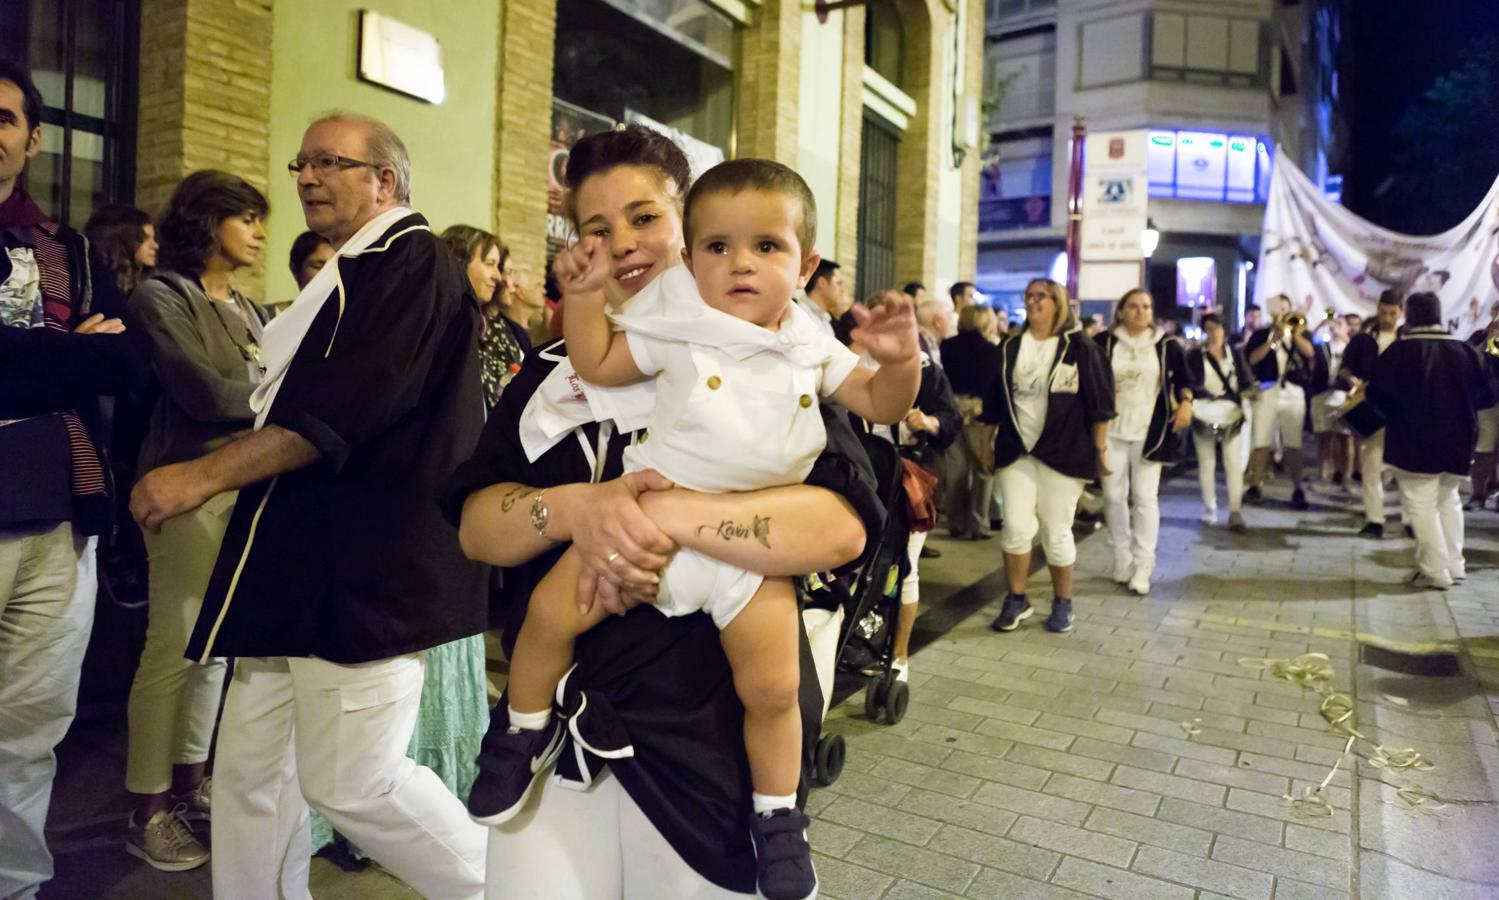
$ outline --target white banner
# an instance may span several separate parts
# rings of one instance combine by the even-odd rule
[[[1404,235],[1376,226],[1326,198],[1282,153],[1277,150],[1264,222],[1254,301],[1265,309],[1267,298],[1284,293],[1314,321],[1320,321],[1324,309],[1372,315],[1380,292],[1392,287],[1406,293],[1433,291],[1441,298],[1445,323],[1461,337],[1487,325],[1499,307],[1499,179],[1474,211],[1460,225],[1432,237]]]

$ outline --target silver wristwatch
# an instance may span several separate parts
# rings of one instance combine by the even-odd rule
[[[555,541],[545,532],[549,522],[549,509],[544,502],[545,490],[538,492],[533,498],[530,509],[530,522],[540,537],[550,541]]]

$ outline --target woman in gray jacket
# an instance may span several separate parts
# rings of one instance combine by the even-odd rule
[[[151,341],[154,374],[149,423],[139,454],[138,473],[201,456],[253,426],[250,396],[263,374],[258,350],[266,313],[232,286],[233,274],[258,262],[264,245],[267,201],[259,191],[235,175],[208,170],[191,174],[176,187],[159,224],[159,269],[131,293],[127,310],[130,327],[146,333]],[[138,802],[127,826],[126,850],[162,871],[183,871],[203,865],[209,853],[193,833],[187,819],[208,817],[211,785],[205,770],[226,667],[222,659],[201,666],[183,657],[236,495],[228,492],[213,499],[198,510],[165,523],[159,533],[144,535],[150,563],[148,626],[145,645],[129,698],[126,786]]]

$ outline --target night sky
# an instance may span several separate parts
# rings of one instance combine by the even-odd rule
[[[1461,51],[1480,40],[1499,47],[1499,0],[1349,0],[1350,65],[1343,83],[1345,99],[1349,104],[1350,143],[1345,172],[1344,203],[1360,215],[1397,230],[1411,230],[1396,202],[1375,196],[1376,189],[1398,168],[1394,157],[1399,149],[1391,130],[1411,102],[1419,99],[1438,77],[1456,67]],[[1499,135],[1494,136],[1496,168],[1489,176],[1499,175]],[[1462,207],[1467,212],[1482,198],[1477,195]]]

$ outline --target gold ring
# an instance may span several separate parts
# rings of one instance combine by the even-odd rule
[[[620,553],[617,551],[613,551],[606,559],[606,563],[612,564],[616,560],[620,557]]]

